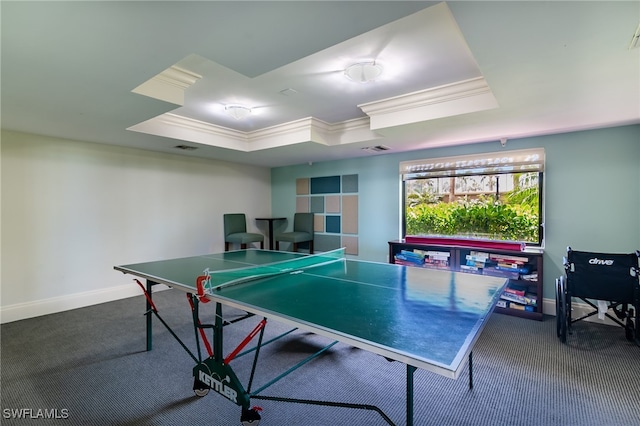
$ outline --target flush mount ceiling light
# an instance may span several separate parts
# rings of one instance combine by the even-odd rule
[[[252,113],[251,109],[240,105],[226,105],[225,108],[226,113],[232,117],[237,120],[241,120],[247,117]]]
[[[363,83],[367,83],[373,81],[379,77],[382,73],[382,67],[374,62],[360,62],[352,65],[345,69],[344,74],[350,79],[357,82]]]

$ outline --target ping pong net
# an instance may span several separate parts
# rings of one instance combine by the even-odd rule
[[[293,259],[242,268],[232,269],[217,271],[211,271],[207,268],[197,282],[198,294],[202,296],[206,293],[210,292],[231,286],[272,277],[278,275],[300,273],[312,268],[327,265],[333,263],[345,261],[345,247],[331,251],[300,257]]]

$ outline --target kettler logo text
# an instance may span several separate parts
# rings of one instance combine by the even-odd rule
[[[601,265],[610,266],[614,264],[614,261],[612,260],[606,260],[595,258],[591,258],[593,259],[589,259],[589,264],[596,265]]]
[[[201,370],[199,372],[199,380],[203,383],[208,386],[215,391],[235,403],[237,403],[237,392],[226,384],[224,382],[230,383],[229,375],[221,381],[207,374]]]

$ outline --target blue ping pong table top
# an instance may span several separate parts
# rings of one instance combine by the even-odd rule
[[[347,259],[295,273],[287,273],[208,291],[209,299],[250,312],[287,323],[413,366],[454,378],[458,376],[470,352],[507,281],[503,278],[432,269]],[[189,292],[196,293],[196,279],[204,270],[221,271],[296,259],[305,254],[251,249],[176,259],[118,266],[114,269]]]

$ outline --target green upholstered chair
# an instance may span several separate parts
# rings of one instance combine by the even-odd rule
[[[294,244],[293,245],[293,251],[297,251],[299,243],[308,243],[309,253],[313,254],[314,226],[314,213],[295,213],[294,216],[293,232],[285,232],[275,236],[276,244],[276,250],[279,250],[279,242],[282,241]]]
[[[246,216],[242,213],[235,213],[231,214],[224,214],[224,225],[225,247],[225,251],[229,251],[230,244],[240,244],[242,249],[246,249],[248,243],[260,242],[260,248],[264,249],[264,235],[257,233],[250,233],[246,232]]]

